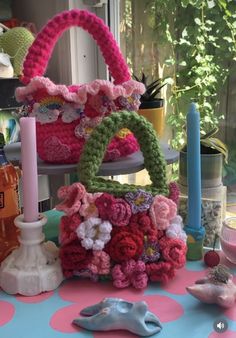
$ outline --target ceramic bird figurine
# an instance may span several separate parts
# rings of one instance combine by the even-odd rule
[[[235,305],[236,295],[236,286],[233,281],[233,277],[230,273],[227,267],[223,266],[224,265],[219,264],[211,270],[208,276],[200,280],[197,280],[194,285],[187,287],[186,290],[193,296],[201,301],[205,303],[212,304],[216,304],[220,306],[225,308],[229,308]]]
[[[102,301],[94,305],[87,307],[80,312],[81,315],[88,316],[86,317],[81,317],[74,320],[73,323],[88,330],[98,331],[123,330],[127,330],[139,336],[144,336],[148,337],[161,331],[162,326],[158,318],[152,313],[148,311],[147,305],[144,301],[134,302],[128,302],[122,299],[116,298],[106,298]]]

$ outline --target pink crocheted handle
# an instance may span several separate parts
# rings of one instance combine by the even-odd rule
[[[65,11],[53,17],[44,27],[39,33],[29,50],[23,65],[23,75],[21,80],[24,84],[28,84],[33,77],[44,75],[47,65],[57,41],[64,31],[73,26],[78,26],[89,32],[99,46],[108,68],[111,75],[114,79],[114,83],[117,84],[123,83],[131,78],[129,69],[113,36],[109,29],[109,27],[104,24],[103,20],[92,13],[84,10],[73,9],[69,11]]]

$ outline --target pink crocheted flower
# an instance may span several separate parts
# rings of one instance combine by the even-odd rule
[[[77,237],[77,233],[76,235],[75,231],[81,222],[81,219],[79,214],[74,214],[74,215],[69,217],[67,216],[62,216],[61,219],[59,226],[59,241],[60,245],[65,245],[70,243],[76,239]]]
[[[176,204],[177,206],[179,202],[180,191],[177,183],[175,182],[170,182],[169,187],[169,194],[168,198],[175,202]]]
[[[186,257],[187,247],[185,243],[181,240],[174,238],[168,238],[164,236],[159,242],[163,259],[168,262],[175,268],[179,269],[179,268],[183,267],[186,261]]]
[[[81,201],[86,191],[84,186],[80,183],[73,183],[72,185],[68,186],[64,186],[60,187],[57,194],[58,194],[58,198],[63,200],[61,203],[56,206],[56,209],[60,211],[64,211],[69,217],[79,211],[81,205]]]
[[[95,201],[98,197],[102,195],[102,193],[93,193],[95,194],[89,193],[85,193],[85,194],[82,199],[82,204],[79,210],[80,215],[84,217],[86,219],[90,217],[98,217],[98,210],[96,206]]]
[[[131,216],[132,214],[130,206],[126,201],[121,198],[116,198],[111,204],[109,211],[108,209],[107,211],[108,219],[113,225],[120,226],[124,226],[128,224]]]
[[[84,138],[86,140],[89,138],[93,130],[102,120],[102,118],[100,117],[91,118],[87,117],[83,117],[80,122],[76,127],[74,131],[76,137],[80,138]]]
[[[120,109],[125,109],[131,111],[137,111],[140,105],[140,95],[138,94],[132,94],[131,96],[127,97],[120,96],[116,101]]]
[[[176,216],[177,208],[176,204],[171,200],[162,195],[159,195],[155,196],[149,212],[151,218],[153,223],[157,226],[157,228],[161,230],[165,230],[169,225],[171,220]]]
[[[146,271],[145,263],[141,261],[136,261],[132,259],[131,260],[115,265],[112,271],[113,285],[118,288],[123,288],[127,287],[131,285],[135,287],[137,289],[142,289],[146,287],[147,286],[148,278]]]
[[[102,195],[95,200],[95,205],[97,206],[99,213],[100,218],[106,220],[108,219],[111,206],[115,200],[114,196],[111,195],[107,193],[103,193]]]
[[[109,99],[105,94],[101,93],[98,95],[90,96],[89,100],[89,104],[92,108],[98,112],[100,116],[106,115],[112,112],[117,110],[117,108],[113,100]]]
[[[132,211],[134,214],[148,210],[153,200],[153,196],[149,193],[141,189],[138,189],[137,192],[130,192],[125,194],[125,198],[128,203],[130,204]]]
[[[95,251],[94,250],[92,259],[88,267],[91,271],[93,274],[106,275],[110,273],[110,258],[108,254],[106,252],[102,251]]]

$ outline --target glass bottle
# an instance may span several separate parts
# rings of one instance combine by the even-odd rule
[[[16,216],[20,214],[19,202],[18,187],[20,173],[20,169],[15,167],[8,161],[4,152],[4,147],[5,143],[3,134],[0,132],[0,262],[2,261],[19,245],[18,238],[20,230],[14,225],[14,220]]]

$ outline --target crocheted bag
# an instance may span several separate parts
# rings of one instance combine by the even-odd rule
[[[123,109],[130,110],[137,110],[140,104],[139,97],[145,91],[144,85],[131,79],[128,67],[113,36],[103,21],[92,13],[87,11],[74,9],[60,13],[50,20],[37,36],[25,59],[23,73],[21,80],[25,86],[16,89],[16,100],[25,104],[25,108],[29,115],[36,117],[37,137],[37,150],[40,158],[46,162],[55,163],[77,163],[84,145],[94,127],[100,123],[102,119],[113,111],[118,112]],[[43,77],[50,56],[57,41],[64,31],[73,26],[78,26],[89,32],[99,46],[114,82],[103,80],[96,80],[88,84],[67,86],[54,84],[49,78]],[[107,149],[105,160],[112,160],[132,153],[138,150],[138,143],[130,131],[126,129],[118,130]]]
[[[82,153],[78,171],[81,183],[75,183],[70,186],[63,186],[58,191],[58,197],[63,200],[56,208],[67,213],[61,218],[59,239],[60,245],[60,255],[64,276],[69,277],[74,275],[89,277],[96,280],[112,279],[114,287],[123,288],[131,285],[137,289],[145,288],[149,280],[165,282],[173,278],[177,269],[184,267],[186,256],[186,235],[182,228],[182,218],[177,215],[178,191],[177,187],[173,182],[168,186],[166,182],[166,173],[165,162],[161,153],[156,134],[151,124],[143,117],[133,112],[122,111],[118,114],[114,113],[104,119],[100,125],[95,128]],[[120,182],[106,180],[95,176],[101,164],[104,153],[109,142],[117,131],[125,127],[130,129],[137,138],[144,156],[144,162],[153,184],[144,187],[118,183]]]

